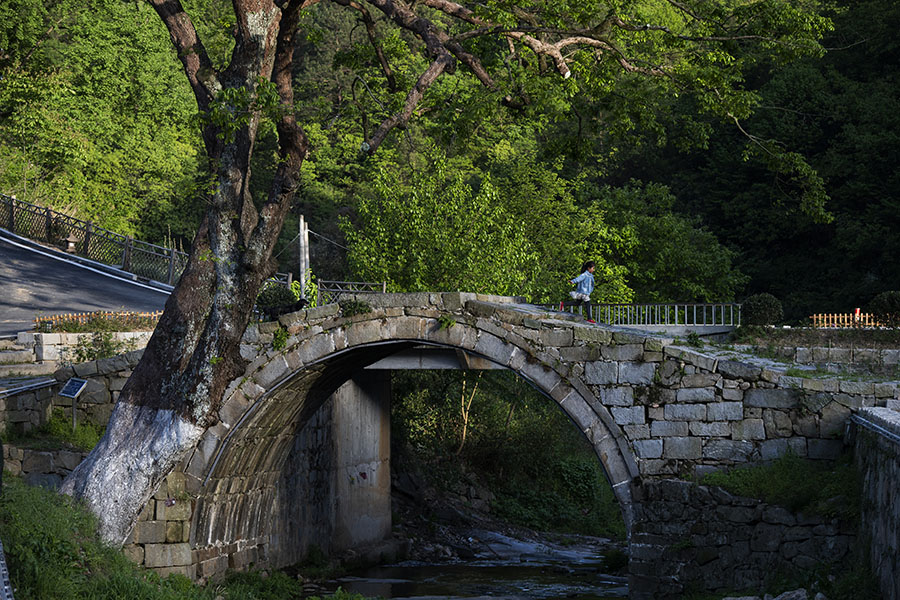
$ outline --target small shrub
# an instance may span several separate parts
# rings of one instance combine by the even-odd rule
[[[371,312],[371,306],[365,302],[357,300],[347,300],[339,302],[339,304],[343,316],[348,317],[361,314],[366,314]]]
[[[773,325],[778,322],[783,318],[783,310],[781,302],[773,295],[766,293],[762,293],[748,296],[742,303],[742,324],[748,325],[763,326]]]
[[[900,327],[900,291],[886,291],[875,296],[869,305],[868,310],[875,318],[880,325],[894,329]]]
[[[270,283],[264,287],[257,298],[257,307],[264,308],[278,307],[292,304],[298,299],[293,290],[289,287],[274,283]]]
[[[92,334],[89,338],[81,337],[73,349],[67,350],[62,363],[80,363],[113,357],[135,349],[137,344],[134,339],[120,340],[115,339],[112,332],[106,331],[100,331]]]
[[[286,346],[286,342],[289,336],[288,330],[283,327],[279,327],[273,334],[273,340],[272,345],[274,350],[283,350]]]
[[[687,339],[687,344],[693,347],[700,348],[704,347],[704,343],[700,336],[695,332],[689,332]]]

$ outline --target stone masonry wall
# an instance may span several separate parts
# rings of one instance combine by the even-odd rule
[[[808,570],[822,564],[838,563],[847,556],[855,540],[853,527],[834,521],[794,514],[783,508],[766,504],[758,500],[734,496],[721,489],[679,480],[645,481],[636,494],[638,507],[630,545],[629,586],[632,600],[661,600],[681,597],[689,591],[728,592],[737,590],[760,591],[770,579],[791,569]]]
[[[880,349],[845,347],[778,347],[770,350],[751,346],[739,345],[734,348],[739,351],[756,352],[764,351],[768,353],[772,351],[779,360],[800,365],[811,365],[830,371],[849,370],[871,371],[876,373],[896,375],[900,374],[900,349]]]
[[[89,342],[94,334],[90,333],[50,333],[20,332],[17,336],[17,343],[27,348],[33,348],[36,360],[43,362],[48,361],[71,361],[74,357],[74,350],[83,341]],[[152,335],[152,331],[137,331],[133,332],[109,332],[113,340],[120,343],[129,351],[144,348]]]
[[[62,449],[49,451],[24,448],[8,443],[3,443],[3,469],[13,475],[21,476],[26,483],[53,489],[57,489],[64,478],[81,462],[87,453],[79,451]]]
[[[857,424],[855,431],[855,457],[863,479],[863,494],[861,530],[869,555],[873,571],[877,578],[885,600],[900,600],[900,484],[900,412],[883,408],[861,410],[859,417],[874,425],[879,431]]]
[[[585,361],[583,380],[596,388],[596,393],[628,440],[636,455],[641,473],[644,477],[702,475],[712,470],[741,464],[774,459],[789,452],[812,459],[835,459],[842,451],[844,430],[851,412],[864,407],[883,406],[897,402],[900,392],[897,382],[852,381],[790,377],[772,367],[758,366],[690,348],[667,345],[654,352],[619,345],[609,356],[620,360]]]
[[[77,399],[78,420],[90,422],[101,427],[105,427],[120,392],[144,350],[137,350],[114,357],[77,364],[57,370],[54,374],[57,384],[49,387],[31,390],[0,399],[0,424],[16,429],[20,433],[25,433],[46,423],[54,406],[62,408],[71,416],[72,399],[59,396],[58,392],[69,378],[76,377],[85,379],[89,382]]]

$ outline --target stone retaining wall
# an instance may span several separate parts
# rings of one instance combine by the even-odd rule
[[[758,500],[734,496],[721,489],[679,480],[645,481],[636,494],[637,507],[630,548],[629,583],[632,600],[658,600],[679,598],[692,591],[720,592],[745,591],[760,591],[774,578],[791,570],[806,571],[821,565],[838,563],[847,557],[855,541],[854,526],[817,517],[797,515],[781,507],[766,504]]]
[[[24,448],[8,443],[3,443],[3,469],[13,475],[21,476],[26,483],[53,489],[57,489],[62,481],[83,459],[88,453],[75,450],[68,450],[62,449],[49,451]]]
[[[661,344],[657,352],[648,337],[643,346],[625,343],[612,347],[600,357],[606,360],[585,360],[583,377],[620,427],[634,451],[641,474],[646,477],[703,475],[715,469],[777,458],[789,452],[812,459],[834,460],[843,450],[843,435],[850,413],[863,407],[884,406],[897,403],[900,398],[900,385],[896,382],[853,381],[794,377],[768,366],[757,366],[727,357],[719,357],[690,348]]]
[[[89,422],[101,427],[105,427],[120,392],[144,351],[137,350],[119,356],[77,364],[57,370],[53,375],[58,384],[47,387],[23,392],[0,399],[0,425],[14,429],[19,433],[25,433],[46,423],[53,407],[61,407],[71,417],[72,399],[59,396],[58,392],[69,378],[76,377],[86,379],[88,383],[77,399],[78,422]]]
[[[863,478],[863,492],[861,534],[865,540],[873,571],[877,578],[885,600],[900,600],[900,483],[900,412],[883,408],[873,408],[860,411],[860,417],[877,428],[881,428],[880,432],[858,424],[855,429],[855,450],[856,461]]]
[[[20,332],[17,336],[17,344],[33,350],[36,360],[43,362],[48,361],[57,362],[74,360],[74,349],[83,341],[88,343],[95,334],[91,333],[50,333]],[[134,332],[110,332],[111,339],[123,345],[123,350],[129,351],[144,348],[152,335],[152,331],[136,331]]]
[[[900,349],[884,349],[833,347],[789,347],[762,348],[746,345],[737,345],[734,349],[751,353],[757,353],[774,354],[779,360],[800,365],[813,365],[826,370],[837,371],[841,370],[864,371],[900,376]]]

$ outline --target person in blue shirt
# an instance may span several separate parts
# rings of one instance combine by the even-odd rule
[[[594,261],[586,261],[583,265],[580,274],[567,282],[576,286],[575,290],[569,292],[569,296],[574,300],[560,303],[560,310],[564,310],[566,307],[575,306],[581,306],[586,307],[586,311],[585,315],[588,322],[595,323],[592,317],[592,306],[590,296],[594,288],[594,277],[595,265]]]

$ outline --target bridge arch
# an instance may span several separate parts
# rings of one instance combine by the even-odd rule
[[[632,484],[638,473],[635,459],[620,426],[584,381],[584,370],[575,359],[598,358],[595,330],[564,315],[535,314],[536,309],[513,304],[509,298],[481,297],[470,294],[391,294],[369,299],[379,303],[368,313],[348,316],[335,305],[285,316],[278,324],[264,324],[247,336],[246,356],[257,353],[243,377],[231,383],[219,413],[220,423],[206,432],[186,464],[186,474],[202,480],[191,525],[191,544],[201,556],[206,548],[213,554],[236,544],[258,548],[257,559],[273,566],[289,565],[303,557],[296,554],[306,535],[298,527],[298,514],[313,509],[292,504],[291,487],[304,484],[291,480],[292,461],[300,461],[305,469],[315,469],[315,457],[297,447],[301,436],[315,436],[319,423],[307,424],[329,397],[363,368],[402,351],[423,346],[450,349],[513,371],[559,405],[592,444],[622,509],[626,527],[630,529],[633,513]],[[364,485],[390,487],[390,473],[374,465]],[[289,334],[283,348],[277,350],[271,346],[275,331]]]

